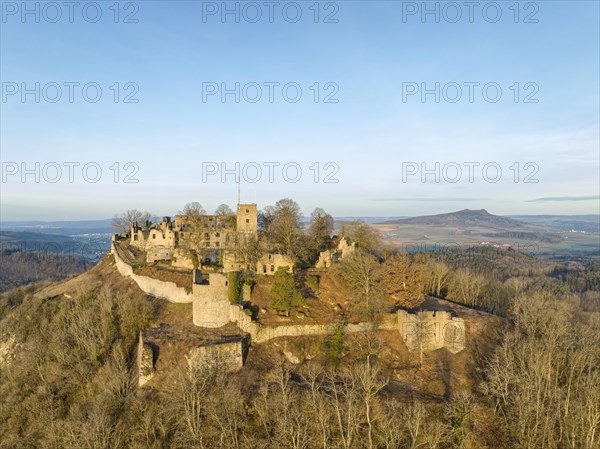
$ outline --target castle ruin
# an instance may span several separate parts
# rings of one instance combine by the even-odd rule
[[[135,223],[125,237],[114,236],[111,248],[117,268],[121,274],[132,278],[144,292],[174,302],[192,303],[192,320],[194,325],[204,328],[220,328],[232,322],[256,344],[273,338],[309,335],[323,335],[333,331],[334,324],[265,326],[253,321],[245,312],[241,303],[242,294],[247,301],[251,295],[249,285],[244,284],[239,292],[240,298],[231,298],[230,274],[245,270],[261,275],[272,275],[282,266],[293,272],[293,260],[263,242],[261,247],[262,253],[253,265],[241,259],[237,250],[239,246],[250,239],[258,239],[257,204],[237,204],[237,215],[200,215],[192,218],[177,214],[174,220],[167,216],[155,224],[149,223],[142,227]],[[377,328],[397,331],[410,351],[426,352],[444,348],[453,353],[461,351],[466,346],[464,321],[445,311],[421,311],[415,314],[400,310],[385,317]],[[216,357],[233,371],[242,367],[247,343],[219,341],[193,349],[188,356],[190,366],[207,363]],[[160,265],[167,270],[190,273],[193,281],[189,290],[174,283],[135,273],[131,260],[134,250],[138,250],[138,260],[143,257],[146,264]],[[315,269],[325,270],[348,257],[356,250],[356,245],[342,238],[335,248],[320,252]],[[140,335],[139,354],[140,386],[153,376],[152,348],[143,342]],[[373,328],[373,323],[348,324],[346,331],[361,332]]]

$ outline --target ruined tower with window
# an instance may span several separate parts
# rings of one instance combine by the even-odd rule
[[[237,232],[250,233],[256,235],[258,230],[257,223],[257,204],[237,204]]]

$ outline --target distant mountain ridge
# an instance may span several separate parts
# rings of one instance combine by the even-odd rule
[[[26,247],[27,250],[38,249],[37,247],[43,247],[53,245],[55,246],[57,250],[52,252],[59,252],[58,249],[61,245],[65,246],[69,244],[74,244],[76,241],[72,238],[68,236],[57,234],[49,234],[37,232],[25,231],[10,231],[0,230],[0,247],[3,249],[8,249],[20,247]]]
[[[109,248],[110,242],[110,235],[69,236],[60,234],[26,231],[12,231],[0,230],[0,251],[10,251],[37,252],[61,254],[82,258],[90,262],[96,262],[105,255]]]
[[[47,234],[74,235],[87,234],[98,234],[103,233],[110,234],[115,231],[112,225],[112,219],[104,219],[100,220],[63,221],[4,221],[0,222],[0,231],[13,231],[22,232],[20,231],[37,232]]]
[[[510,218],[520,220],[535,226],[543,226],[556,232],[568,232],[573,230],[577,232],[584,232],[596,234],[600,234],[600,215],[587,214],[589,215],[511,215]]]
[[[448,213],[385,221],[383,224],[406,224],[423,225],[446,226],[455,226],[463,228],[474,227],[481,227],[501,229],[521,229],[530,227],[530,225],[522,221],[514,219],[491,214],[484,209],[476,210],[465,209],[459,211]]]

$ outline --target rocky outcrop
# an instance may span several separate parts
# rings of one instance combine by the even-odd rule
[[[20,345],[16,341],[15,335],[9,335],[7,339],[0,344],[0,367],[4,367],[9,365],[14,358],[15,353]]]
[[[154,376],[154,355],[152,347],[147,343],[144,342],[142,334],[140,332],[137,354],[138,378],[138,386],[142,386],[148,382]]]

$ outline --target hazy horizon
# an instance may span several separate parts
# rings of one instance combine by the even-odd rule
[[[111,221],[113,217],[98,217],[100,218],[76,219],[58,219],[54,220],[38,219],[28,219],[0,220],[0,225],[4,224],[23,223],[71,223]],[[334,220],[353,219],[394,219],[413,218],[428,215],[439,215],[458,212],[466,209],[442,211],[432,214],[414,215],[333,215]],[[530,214],[496,214],[485,209],[489,214],[507,217],[530,216],[532,217],[537,216],[574,217],[596,217],[600,218],[600,213],[594,214]],[[170,214],[159,214],[153,215],[154,219],[159,219],[164,216],[174,217],[178,212]],[[303,210],[303,217],[307,220],[310,216],[310,211],[307,212]],[[211,210],[207,210],[207,214],[212,214]]]

